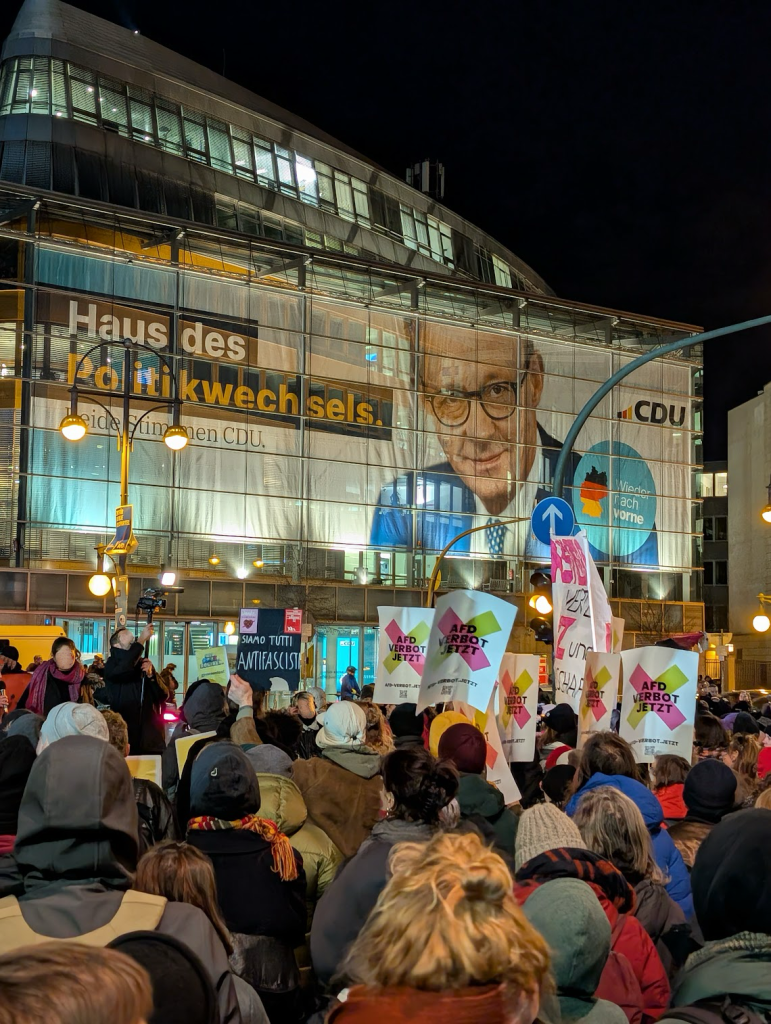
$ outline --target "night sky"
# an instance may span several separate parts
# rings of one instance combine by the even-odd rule
[[[165,0],[78,0],[76,5],[134,29],[222,73],[306,118],[401,177],[408,163],[431,155],[446,164],[446,204],[499,239],[533,267],[563,297],[713,327],[771,313],[771,108],[770,99],[771,5],[767,2],[592,0],[452,0],[405,3],[259,3],[237,0],[219,4]],[[771,377],[771,331],[763,329],[711,344],[706,353],[706,458],[724,458],[727,409],[753,396]],[[0,29],[5,36],[18,5],[11,0],[0,11]]]

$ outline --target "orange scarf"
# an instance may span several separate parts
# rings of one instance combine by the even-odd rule
[[[234,829],[246,830],[257,833],[270,844],[273,858],[273,870],[278,873],[283,882],[294,880],[298,877],[297,863],[294,851],[287,836],[281,832],[273,821],[253,814],[233,821],[229,821],[208,816],[201,816],[191,819],[188,824],[188,830],[212,831]]]

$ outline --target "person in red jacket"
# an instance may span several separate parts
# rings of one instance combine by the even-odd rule
[[[652,769],[653,781],[652,789],[661,806],[664,819],[664,826],[668,828],[676,822],[686,817],[688,811],[683,799],[683,789],[686,778],[691,768],[689,762],[683,758],[675,755],[661,755],[655,759]]]
[[[515,849],[515,896],[522,906],[538,886],[556,878],[576,878],[589,884],[597,896],[610,924],[612,932],[611,953],[595,995],[622,1007],[630,1024],[649,1024],[661,1017],[669,1004],[670,988],[666,973],[654,944],[640,922],[633,915],[635,904],[635,892],[618,869],[607,860],[587,850],[577,826],[553,805],[543,804],[528,809],[521,815]]]

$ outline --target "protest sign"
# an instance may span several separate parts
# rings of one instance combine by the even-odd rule
[[[236,672],[256,689],[270,690],[273,685],[280,689],[298,690],[300,680],[300,667],[302,612],[297,609],[242,609],[239,621],[239,633],[236,662]]]
[[[381,704],[417,703],[427,646],[435,610],[418,607],[382,606],[378,608],[379,622],[379,646],[373,702]]]
[[[609,651],[612,643],[612,616],[608,599],[588,550],[586,533],[571,537],[553,537],[551,544],[552,586],[553,601],[555,702],[567,702],[578,712],[586,654],[589,650]]]
[[[699,658],[698,653],[661,647],[646,647],[622,652],[623,688],[620,734],[632,747],[637,763],[651,763],[657,755],[673,754],[691,761]]]
[[[622,650],[625,627],[625,619],[620,617],[612,616],[612,642],[611,651],[615,654],[620,654]]]
[[[174,742],[179,774],[181,776],[191,748],[195,743],[202,739],[216,736],[216,731],[208,731],[200,733],[196,733],[189,735],[178,737]]]
[[[417,704],[418,712],[433,703],[454,700],[464,701],[486,712],[516,614],[516,607],[490,594],[471,590],[458,590],[444,595],[437,602],[429,636]]]
[[[586,657],[583,688],[581,692],[578,719],[578,748],[580,749],[592,733],[610,729],[612,710],[616,708],[621,669],[621,655],[613,653],[605,653],[590,651]]]
[[[161,755],[130,755],[124,758],[132,778],[147,780],[153,782],[160,787],[162,784],[162,770]]]
[[[498,700],[498,723],[503,751],[507,762],[532,761],[535,752],[540,656],[507,653],[503,655],[499,673]]]
[[[226,687],[229,681],[230,672],[227,654],[227,649],[223,646],[199,648],[195,651],[198,671],[198,679],[206,679]]]
[[[454,702],[454,707],[466,716],[485,736],[487,743],[486,766],[486,779],[502,793],[506,806],[520,800],[521,794],[512,775],[507,759],[504,753],[495,714],[495,692],[492,692],[486,713],[481,711],[464,702]]]

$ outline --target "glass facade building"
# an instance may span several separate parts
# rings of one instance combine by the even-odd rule
[[[109,540],[119,493],[120,456],[115,442],[124,386],[129,386],[134,434],[129,492],[139,546],[129,563],[138,589],[172,561],[183,577],[185,592],[170,599],[158,655],[183,657],[248,604],[304,607],[318,623],[316,678],[327,683],[351,661],[366,674],[374,656],[377,605],[417,601],[442,547],[473,524],[486,528],[455,544],[443,569],[443,585],[486,587],[523,606],[529,573],[548,556],[529,531],[534,504],[549,492],[556,454],[575,414],[610,373],[648,348],[695,328],[561,301],[527,265],[483,232],[288,114],[198,68],[203,86],[192,89],[195,65],[148,41],[53,1],[23,7],[0,64],[0,439],[7,468],[0,484],[0,609],[80,622],[82,647],[102,643],[109,607],[85,589],[95,545]],[[600,405],[580,436],[569,470],[569,496],[631,639],[702,628],[693,483],[700,460],[701,355],[698,347],[642,368]],[[178,392],[189,446],[174,455],[161,441],[170,416],[157,402]],[[74,445],[58,432],[74,387],[89,433]],[[53,12],[50,33],[24,31],[33,10]],[[123,381],[123,339],[136,343],[130,381]]]

